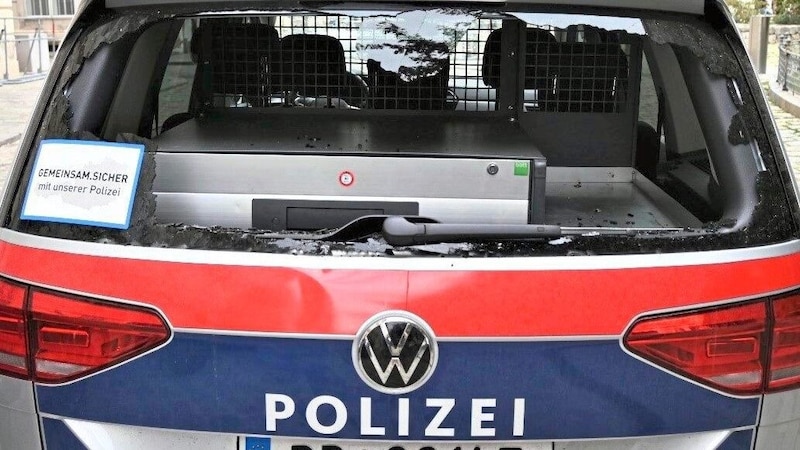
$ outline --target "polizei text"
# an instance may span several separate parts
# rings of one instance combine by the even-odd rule
[[[358,411],[354,412],[339,398],[329,395],[321,395],[313,398],[304,405],[298,405],[293,398],[284,394],[267,393],[265,397],[266,405],[266,431],[280,433],[282,421],[291,419],[294,415],[303,415],[309,428],[320,435],[333,435],[342,431],[351,415],[358,415],[361,436],[393,436],[404,437],[408,436],[413,421],[418,418],[427,417],[423,436],[446,438],[456,436],[456,429],[452,420],[447,420],[451,413],[461,408],[467,408],[470,414],[469,435],[475,437],[493,438],[498,433],[495,422],[495,414],[509,414],[514,418],[511,422],[511,430],[504,430],[504,434],[511,432],[512,436],[523,437],[525,430],[525,398],[516,398],[506,404],[499,404],[496,398],[473,398],[466,404],[457,404],[456,399],[450,398],[425,398],[425,406],[429,411],[424,414],[412,414],[409,398],[396,398],[396,423],[389,423],[384,416],[373,409],[372,399],[368,397],[360,397]],[[466,430],[458,430],[461,435]]]

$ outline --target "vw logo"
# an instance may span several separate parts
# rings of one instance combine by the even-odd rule
[[[381,392],[393,394],[400,394],[410,392],[422,386],[431,376],[437,363],[438,349],[432,329],[420,318],[404,311],[387,311],[371,318],[360,329],[354,342],[352,354],[354,366],[361,379],[369,386]]]

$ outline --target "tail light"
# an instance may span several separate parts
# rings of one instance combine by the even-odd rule
[[[635,354],[670,371],[721,391],[737,395],[752,395],[800,387],[800,293],[795,293],[748,302],[684,312],[661,314],[639,318],[633,323],[623,338],[624,346]]]
[[[18,377],[26,377],[28,373],[27,359],[26,326],[23,312],[27,291],[25,287],[0,281],[0,373]]]
[[[776,300],[773,304],[774,323],[771,334],[771,347],[770,355],[771,369],[769,374],[768,387],[772,389],[790,388],[800,385],[800,293],[789,297]]]
[[[123,362],[165,343],[170,337],[169,327],[159,313],[148,308],[133,305],[105,302],[40,289],[0,280],[0,374],[27,379],[42,383],[61,383],[77,379]]]

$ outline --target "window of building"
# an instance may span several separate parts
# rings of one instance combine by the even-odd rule
[[[71,15],[75,13],[75,5],[73,0],[27,0],[26,11],[28,16],[56,16]]]

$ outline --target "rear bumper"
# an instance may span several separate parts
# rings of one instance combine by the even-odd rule
[[[118,450],[163,449],[178,450],[291,450],[293,445],[295,449],[328,450],[340,450],[358,448],[374,450],[400,447],[404,450],[418,450],[424,448],[439,450],[450,450],[460,446],[464,448],[465,442],[383,441],[363,441],[305,439],[263,438],[248,439],[242,436],[228,434],[193,432],[118,425],[69,419],[52,419],[44,419],[45,430],[52,429],[47,435],[49,448],[64,449],[85,448],[89,450],[101,450],[111,448]],[[507,448],[575,450],[633,450],[643,448],[651,450],[713,450],[717,449],[742,450],[751,448],[752,429],[738,431],[724,430],[698,433],[599,440],[551,441],[510,441],[501,443],[484,441],[469,442],[470,448],[488,449],[502,447]],[[772,447],[774,449],[795,448],[791,446]]]

